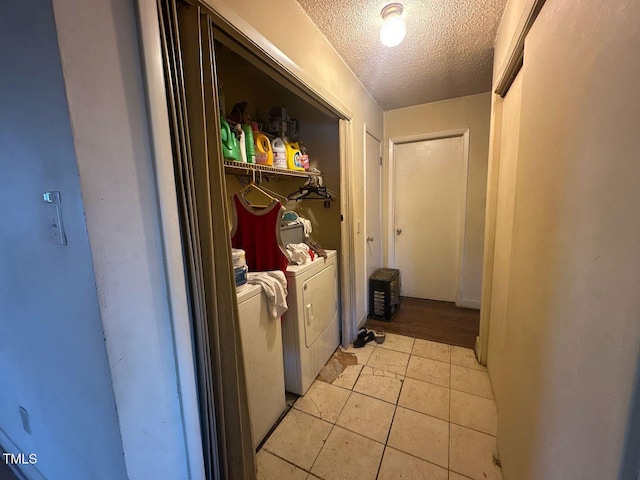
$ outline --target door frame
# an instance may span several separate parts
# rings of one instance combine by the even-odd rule
[[[365,303],[365,314],[364,318],[358,319],[358,326],[363,325],[366,321],[368,312],[369,292],[368,277],[367,244],[368,226],[367,197],[369,190],[367,183],[368,166],[367,159],[367,135],[371,136],[374,140],[378,141],[380,147],[378,154],[380,159],[379,170],[380,182],[378,187],[380,196],[379,207],[381,216],[380,221],[380,237],[378,241],[381,242],[380,251],[380,266],[384,266],[384,223],[382,217],[384,213],[383,191],[384,189],[384,174],[382,162],[383,145],[383,141],[378,139],[376,135],[368,130],[365,122],[364,126],[363,143],[363,150],[364,154],[363,163],[363,197],[364,201],[363,222],[363,238],[361,242],[364,254],[364,267],[363,271],[364,281]]]
[[[387,218],[389,218],[387,236],[387,249],[386,253],[389,265],[395,268],[395,196],[396,192],[395,185],[395,146],[398,145],[433,140],[461,137],[463,142],[463,185],[461,197],[461,210],[460,227],[458,239],[457,272],[457,283],[455,303],[457,307],[467,307],[464,297],[464,277],[465,265],[464,261],[466,230],[466,221],[469,159],[469,128],[397,137],[389,138],[388,153],[389,163],[386,176],[387,189],[389,193],[387,197]]]

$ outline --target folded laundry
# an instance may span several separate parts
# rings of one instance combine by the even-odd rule
[[[272,319],[276,319],[282,316],[282,314],[288,310],[287,297],[287,283],[285,275],[282,271],[269,271],[265,272],[251,272],[247,274],[247,283],[257,285],[261,285],[266,295],[267,302],[269,313]]]

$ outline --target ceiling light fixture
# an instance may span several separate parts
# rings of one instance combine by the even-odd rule
[[[404,19],[402,18],[403,6],[399,3],[391,3],[383,8],[381,12],[383,23],[380,32],[380,39],[383,45],[390,47],[394,47],[401,43],[405,36],[406,30]]]

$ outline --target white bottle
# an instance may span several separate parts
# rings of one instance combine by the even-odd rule
[[[286,148],[284,143],[281,138],[276,138],[271,142],[273,154],[273,167],[278,168],[287,169]]]

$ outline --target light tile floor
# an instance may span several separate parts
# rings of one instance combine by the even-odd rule
[[[258,479],[263,480],[360,480],[398,480],[502,480],[501,469],[494,464],[496,425],[496,407],[486,368],[477,363],[472,350],[388,333],[385,342],[380,346],[372,342],[360,349],[349,348],[342,351],[357,355],[358,364],[349,366],[330,384],[316,380],[304,397],[300,397],[257,454]]]

